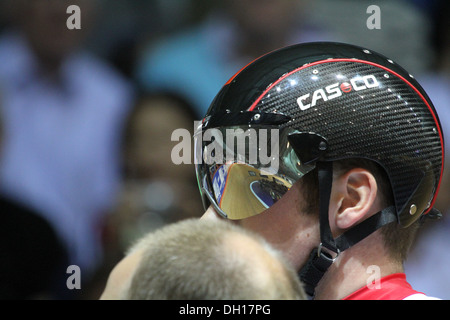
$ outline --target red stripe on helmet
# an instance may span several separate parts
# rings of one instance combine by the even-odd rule
[[[332,58],[318,61],[304,65],[289,72],[290,73],[285,74],[276,81],[269,86],[253,103],[247,111],[253,111],[256,106],[267,93],[274,87],[286,78],[295,73],[301,70],[317,65],[325,63],[338,62],[354,62],[361,63],[377,67],[382,69],[396,76],[402,80],[416,92],[424,102],[428,108],[435,122],[438,131],[441,144],[442,161],[441,168],[440,176],[436,190],[430,206],[428,210],[423,213],[426,214],[430,211],[434,204],[441,185],[444,167],[444,145],[443,134],[440,127],[439,122],[435,113],[433,109],[425,98],[416,87],[412,85],[409,81],[399,74],[384,66],[371,62],[363,60],[346,58]],[[227,82],[227,83],[231,82],[234,77]]]

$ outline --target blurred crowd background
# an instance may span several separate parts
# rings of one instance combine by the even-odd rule
[[[171,160],[171,149],[179,142],[171,140],[171,133],[178,128],[187,128],[192,134],[195,120],[200,120],[217,92],[226,81],[247,63],[267,52],[290,44],[313,41],[335,41],[356,44],[382,53],[401,65],[417,78],[429,94],[439,114],[447,141],[450,130],[450,49],[449,1],[444,0],[136,0],[0,0],[0,103],[1,119],[0,188],[0,298],[24,299],[97,299],[104,288],[109,272],[122,257],[125,249],[143,233],[182,219],[202,216],[203,210],[192,164],[174,165]],[[426,223],[422,229],[406,266],[407,277],[416,289],[441,298],[450,299],[450,249],[450,221],[446,212],[450,206],[448,171],[447,165],[437,206],[444,214],[442,221]],[[81,8],[81,29],[68,30],[66,23],[71,14],[65,11],[73,3]],[[67,272],[68,265],[78,265],[81,271],[81,289],[68,290],[66,281],[71,274]],[[366,13],[370,4],[380,7],[380,29],[368,29],[367,21],[373,13]]]

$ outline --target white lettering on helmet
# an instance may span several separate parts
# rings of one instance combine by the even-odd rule
[[[327,101],[328,100],[326,95],[323,89],[319,89],[315,91],[314,91],[312,99],[311,106],[315,106],[317,104],[317,100],[319,99],[323,99],[323,101]]]
[[[379,84],[377,80],[374,75],[368,75],[356,77],[350,80],[350,83],[346,82],[342,83],[337,82],[332,84],[328,86],[323,89],[319,89],[315,90],[312,94],[310,93],[305,94],[297,98],[297,103],[301,110],[306,110],[314,106],[318,103],[320,103],[320,100],[327,101],[340,97],[343,93],[347,93],[353,90],[358,91],[364,90],[370,88],[379,87]]]

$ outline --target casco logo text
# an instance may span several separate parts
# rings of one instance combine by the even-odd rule
[[[315,90],[312,94],[308,93],[299,97],[297,100],[297,102],[301,110],[306,110],[314,106],[321,101],[319,100],[326,101],[331,100],[340,97],[344,93],[348,93],[353,90],[358,91],[364,90],[370,88],[379,87],[379,84],[377,80],[374,75],[365,75],[367,76],[358,77],[351,79],[350,82],[345,82],[341,83],[337,82],[330,85],[322,89]]]

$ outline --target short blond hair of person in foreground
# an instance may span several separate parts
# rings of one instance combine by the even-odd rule
[[[192,219],[187,219],[167,226],[146,235],[130,248],[126,256],[111,272],[105,289],[100,299],[150,300],[155,299],[185,300],[192,299],[225,300],[305,300],[305,293],[296,273],[280,253],[271,247],[262,237],[229,222]]]

